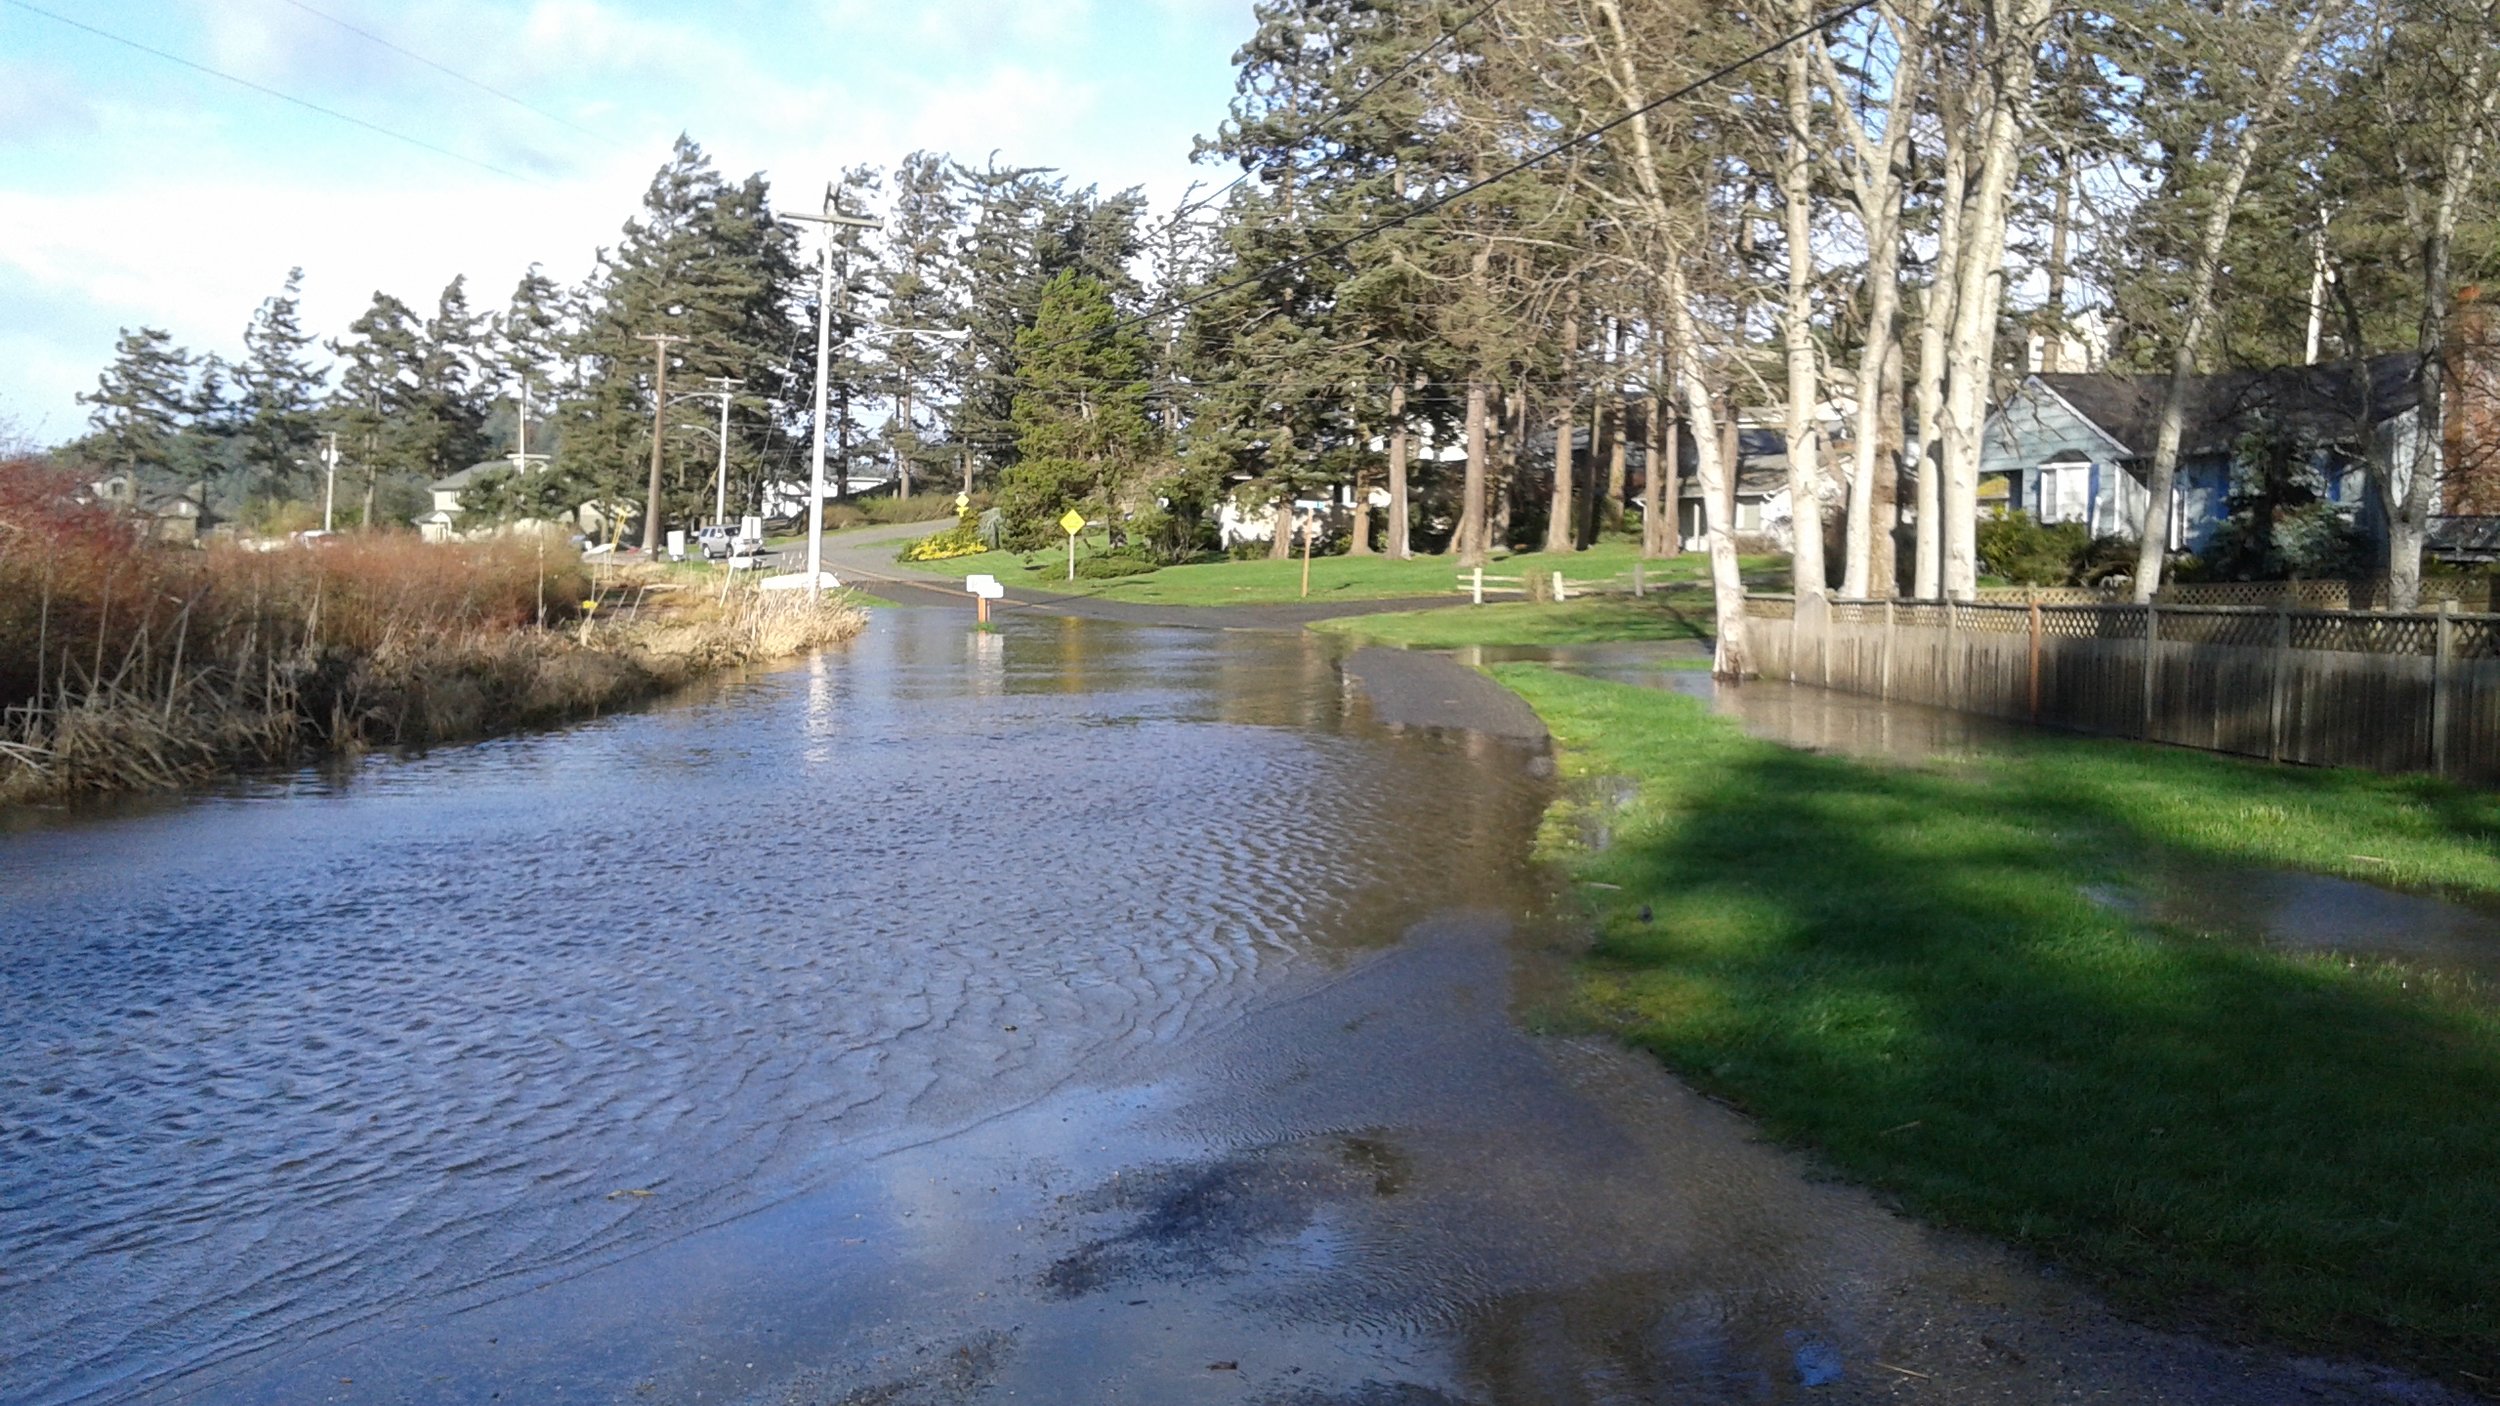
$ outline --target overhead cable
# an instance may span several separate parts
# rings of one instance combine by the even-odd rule
[[[22,0],[5,0],[9,5],[192,70],[425,151],[516,181],[528,182],[529,177],[436,144],[268,86]]]
[[[300,0],[284,0],[291,6],[369,41],[374,44],[542,118],[612,146],[625,145],[614,138],[580,124],[399,44],[383,36]]]

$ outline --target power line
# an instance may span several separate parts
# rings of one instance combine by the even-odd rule
[[[300,0],[284,0],[291,6],[462,83],[573,131],[616,147],[626,145],[606,134],[590,129],[508,92],[407,48],[383,36]]]
[[[406,144],[513,180],[527,182],[520,174],[410,135],[328,107],[32,4],[27,0],[5,0],[10,5],[123,46]]]

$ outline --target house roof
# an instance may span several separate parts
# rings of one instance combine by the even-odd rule
[[[1787,489],[1789,468],[1785,432],[1780,429],[1746,427],[1739,430],[1739,449],[1735,492],[1741,497],[1767,497]],[[1683,477],[1682,497],[1700,497],[1699,481],[1689,470]],[[1685,458],[1689,467],[1694,455],[1688,434],[1685,438]]]
[[[2481,561],[2500,560],[2500,516],[2452,516],[2432,518],[2428,526],[2426,546],[2434,553],[2454,558]]]
[[[2318,443],[2343,442],[2419,404],[2418,355],[2396,353],[2358,360],[2197,376],[2190,383],[2181,447],[2184,454],[2228,452],[2239,437],[2263,423],[2289,428]],[[2168,379],[2167,374],[2039,373],[2032,378],[2137,458],[2151,456]]]

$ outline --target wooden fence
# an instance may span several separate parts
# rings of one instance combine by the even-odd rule
[[[1759,670],[1764,676],[2017,720],[2297,763],[2430,772],[2485,784],[2500,783],[2500,614],[2376,614],[2285,608],[1848,601],[1754,597],[1747,610]]]

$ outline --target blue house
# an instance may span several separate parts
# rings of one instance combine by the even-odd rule
[[[2391,354],[2370,359],[2196,377],[2188,397],[2172,506],[2169,550],[2202,550],[2227,514],[2234,451],[2244,436],[2261,429],[2287,432],[2309,447],[2327,498],[2369,519],[2363,464],[2373,440],[2385,448],[2406,447],[2419,398],[2414,354]],[[2083,522],[2094,535],[2133,536],[2139,531],[2147,498],[2146,483],[2168,379],[2165,374],[2033,374],[1991,415],[1983,432],[1980,467],[1985,501],[2000,484],[2004,510],[2025,512],[2043,523]]]

